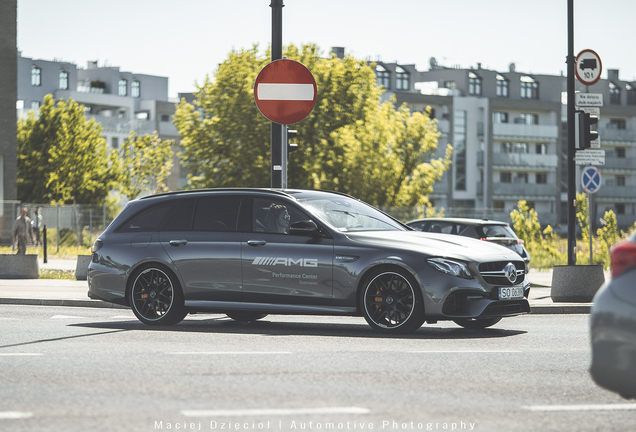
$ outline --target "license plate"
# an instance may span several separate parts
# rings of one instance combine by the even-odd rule
[[[500,300],[523,299],[524,295],[523,287],[500,287],[499,290],[499,298]]]

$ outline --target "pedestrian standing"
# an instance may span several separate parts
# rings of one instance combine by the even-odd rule
[[[27,241],[27,235],[33,242],[33,230],[32,223],[31,219],[27,215],[27,208],[22,208],[21,212],[21,216],[15,222],[12,230],[13,238],[14,243],[17,242],[18,248],[16,253],[22,255],[26,254]]]
[[[43,245],[42,240],[41,242],[40,230],[42,226],[42,216],[39,208],[36,208],[32,219],[33,233],[35,237],[35,247],[37,247]]]

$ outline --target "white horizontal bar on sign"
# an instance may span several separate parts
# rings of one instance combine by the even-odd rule
[[[276,83],[259,83],[257,89],[257,98],[260,100],[281,100],[304,101],[312,101],[314,98],[314,88],[313,84],[298,84]]]

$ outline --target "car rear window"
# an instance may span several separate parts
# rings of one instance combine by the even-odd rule
[[[167,217],[179,202],[171,201],[172,202],[152,206],[145,209],[138,213],[119,227],[118,232],[137,232],[158,231]]]
[[[487,226],[482,226],[478,228],[478,232],[480,232],[480,236],[484,238],[491,237],[516,238],[516,236],[510,227],[502,225],[485,225]]]

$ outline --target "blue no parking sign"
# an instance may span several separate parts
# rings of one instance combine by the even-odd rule
[[[588,166],[583,170],[581,178],[581,183],[585,192],[591,194],[596,193],[600,189],[601,185],[601,174],[598,168],[594,166]]]

